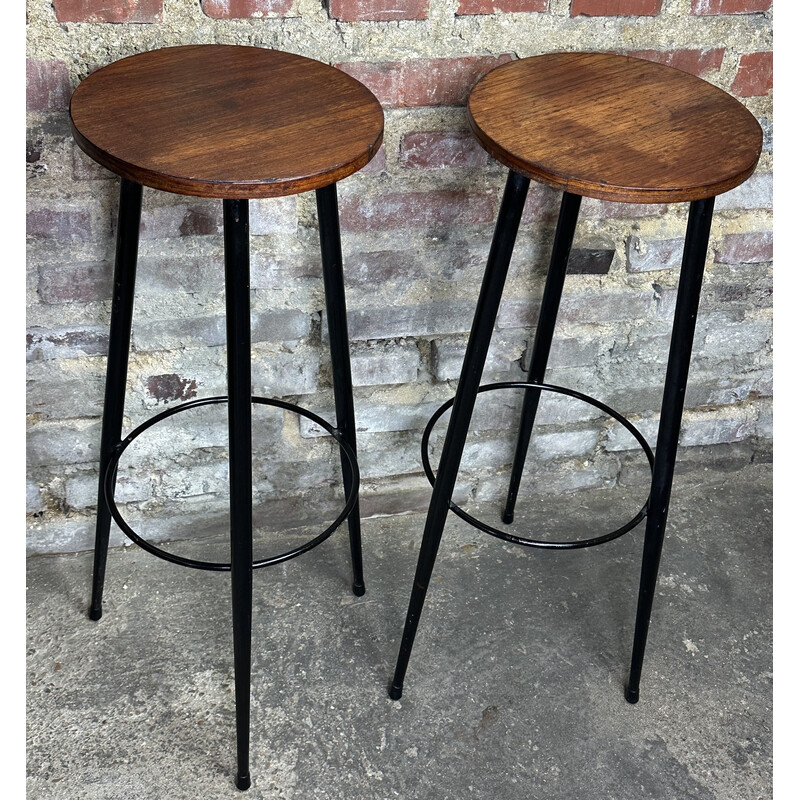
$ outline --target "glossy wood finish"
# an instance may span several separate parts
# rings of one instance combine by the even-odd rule
[[[333,67],[298,55],[255,47],[227,45],[192,45],[155,50],[121,59],[88,76],[76,89],[70,103],[71,128],[78,145],[97,162],[125,178],[161,190],[182,194],[229,199],[263,198],[309,191],[337,182],[365,166],[377,152],[383,137],[383,112],[376,97],[358,81]]]
[[[649,203],[682,202],[710,197],[729,190],[746,180],[756,167],[762,144],[762,129],[752,114],[733,97],[699,78],[673,68],[640,59],[602,53],[553,53],[510,62],[491,71],[474,87],[467,104],[470,127],[485,149],[502,164],[532,179],[571,193],[624,202]]]

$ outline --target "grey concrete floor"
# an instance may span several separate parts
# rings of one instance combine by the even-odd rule
[[[762,463],[730,471],[699,467],[677,476],[639,704],[631,707],[623,697],[631,641],[643,528],[598,548],[566,552],[532,551],[505,544],[470,528],[450,515],[400,703],[386,696],[408,600],[423,523],[421,514],[365,520],[364,542],[367,594],[360,599],[350,595],[346,533],[342,532],[301,559],[256,572],[252,696],[252,788],[246,796],[236,790],[229,576],[180,569],[131,546],[110,551],[104,616],[97,624],[87,619],[92,555],[37,556],[28,561],[28,800],[231,798],[480,800],[622,800],[649,798],[752,800],[772,797],[771,469]],[[535,519],[557,537],[555,517],[567,517],[584,534],[606,529],[621,514],[618,493],[595,490],[541,501],[524,508],[522,525]],[[175,543],[174,551],[194,555],[220,550],[221,542]],[[497,519],[497,507],[476,508],[486,520]]]

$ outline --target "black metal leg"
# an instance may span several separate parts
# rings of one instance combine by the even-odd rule
[[[451,500],[487,353],[529,185],[529,179],[511,171],[508,176],[462,368],[429,507],[409,606],[394,676],[388,695],[395,700],[401,698],[404,679],[416,632]]]
[[[102,617],[102,601],[110,531],[111,515],[105,500],[104,479],[113,450],[121,438],[132,320],[142,197],[142,186],[122,178],[120,190],[113,292],[100,453],[100,465],[93,577],[92,597],[89,615],[94,621]]]
[[[629,703],[638,702],[641,673],[666,524],[694,333],[714,205],[714,198],[691,202],[690,206],[684,250],[675,311],[656,448],[646,527],[630,675],[625,695]]]
[[[555,238],[538,321],[535,335],[531,362],[528,377],[529,382],[543,383],[552,340],[581,201],[581,195],[564,192],[555,234]],[[515,505],[541,393],[539,389],[527,389],[524,395],[523,406],[506,504],[502,516],[503,521],[508,524],[513,522]]]
[[[252,409],[249,251],[249,208],[247,200],[223,200],[225,264],[229,445],[232,599],[238,768],[236,784],[240,790],[250,787],[249,754],[252,593],[252,442],[251,419]]]
[[[316,191],[327,316],[331,355],[337,431],[356,454],[356,432],[353,399],[343,271],[336,184],[332,184]],[[358,597],[365,593],[363,573],[359,505],[358,500],[348,517],[348,523],[353,574],[352,591]],[[342,452],[341,461],[345,494],[349,495],[353,480],[352,470],[349,461]]]

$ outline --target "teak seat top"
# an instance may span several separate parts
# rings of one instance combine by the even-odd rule
[[[566,191],[590,197],[637,203],[683,202],[710,197],[729,190],[746,180],[756,167],[762,144],[762,129],[753,115],[737,100],[703,80],[677,69],[636,58],[600,53],[552,53],[509,62],[488,73],[472,90],[468,103],[469,125],[484,148],[502,164],[532,179]]]
[[[90,157],[117,174],[150,187],[181,194],[234,199],[259,198],[286,195],[320,188],[350,175],[366,165],[377,152],[383,137],[383,111],[377,99],[365,86],[336,68],[298,55],[256,47],[228,45],[193,45],[159,49],[123,58],[89,75],[74,91],[70,105],[70,122],[76,142]]]

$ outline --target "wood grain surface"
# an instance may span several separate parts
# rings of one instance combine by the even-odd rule
[[[74,90],[70,105],[71,128],[78,144],[91,158],[123,177],[154,188],[181,194],[233,199],[258,198],[287,195],[319,188],[344,178],[366,165],[377,152],[383,137],[383,111],[377,99],[366,87],[341,71],[317,61],[289,53],[255,47],[227,45],[194,45],[159,49],[121,59],[91,74]]]
[[[602,53],[554,53],[517,60],[493,69],[474,87],[467,103],[470,127],[485,149],[502,164],[532,179],[566,191],[590,197],[637,203],[681,202],[710,197],[729,190],[746,180],[756,167],[762,144],[762,129],[753,115],[737,100],[702,79],[676,69],[640,59]]]

